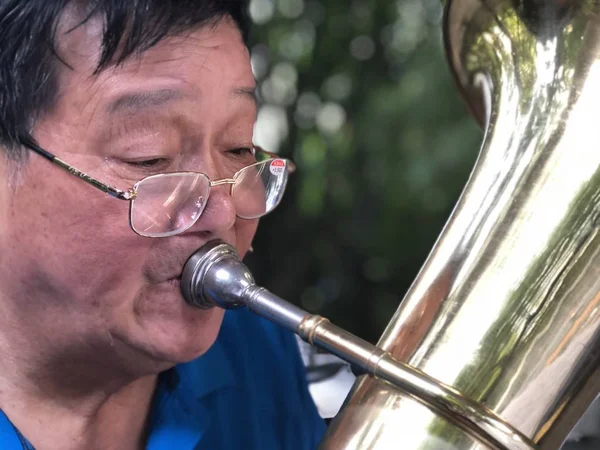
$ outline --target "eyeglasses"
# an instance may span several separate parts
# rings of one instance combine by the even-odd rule
[[[279,158],[255,145],[253,151],[258,161],[239,170],[230,178],[211,180],[206,174],[198,172],[176,172],[151,175],[140,180],[129,190],[123,191],[101,182],[68,164],[52,154],[31,142],[23,141],[23,145],[89,184],[117,199],[130,201],[129,216],[130,227],[136,234],[146,237],[167,237],[177,235],[192,227],[204,211],[212,188],[221,185],[230,185],[230,194],[238,217],[244,219],[256,219],[269,213],[279,204],[284,193],[289,173],[295,170],[294,164],[289,160]]]

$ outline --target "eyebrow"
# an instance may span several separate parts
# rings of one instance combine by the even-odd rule
[[[182,91],[173,89],[161,89],[153,91],[135,92],[130,92],[120,96],[108,104],[107,111],[111,114],[124,111],[134,112],[142,109],[160,106],[174,100],[179,100],[187,96]]]
[[[160,89],[155,91],[131,92],[122,95],[110,102],[106,108],[109,114],[113,114],[126,111],[133,112],[148,108],[152,108],[163,105],[169,102],[183,99],[189,96],[182,91],[174,89]],[[256,106],[258,103],[256,87],[242,87],[231,90],[231,95],[235,98],[245,98],[251,100]]]
[[[245,98],[251,100],[256,107],[258,104],[258,99],[256,89],[256,87],[246,87],[236,88],[231,91],[231,95],[236,98]]]

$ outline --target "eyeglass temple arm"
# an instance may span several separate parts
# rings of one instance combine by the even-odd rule
[[[126,200],[131,200],[135,195],[135,193],[130,191],[122,191],[110,185],[105,184],[70,165],[54,155],[35,144],[30,142],[23,142],[24,145],[41,156],[72,174],[76,176],[83,181],[106,193],[115,198]]]

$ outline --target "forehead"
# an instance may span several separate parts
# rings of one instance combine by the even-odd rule
[[[69,28],[74,19],[68,15],[59,27],[57,46],[61,59],[68,65],[59,72],[59,92],[57,106],[77,107],[80,111],[98,108],[99,102],[123,106],[124,102],[118,99],[128,92],[148,90],[152,95],[144,99],[144,94],[132,99],[150,102],[181,95],[214,101],[216,96],[237,91],[243,93],[254,87],[255,83],[250,64],[249,53],[233,20],[225,18],[213,24],[194,29],[180,35],[166,37],[154,46],[140,54],[129,57],[124,63],[110,66],[99,73],[94,73],[100,54],[102,26],[99,20],[91,20],[76,28]]]

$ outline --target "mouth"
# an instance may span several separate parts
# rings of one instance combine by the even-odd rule
[[[158,282],[163,283],[170,285],[179,285],[181,281],[183,272],[183,267],[185,266],[185,262],[184,262],[178,272],[172,271],[170,273],[168,278],[163,278],[161,279],[163,280]]]
[[[191,256],[195,254],[206,242],[204,240],[195,242],[196,245],[192,246],[185,240],[185,248],[183,248],[183,243],[175,245],[161,251],[161,260],[152,267],[148,274],[148,278],[152,284],[160,284],[170,286],[180,287],[182,279],[183,269]]]
[[[171,278],[167,280],[167,283],[171,285],[178,286],[180,285],[181,280],[181,276],[179,276],[177,277]]]

